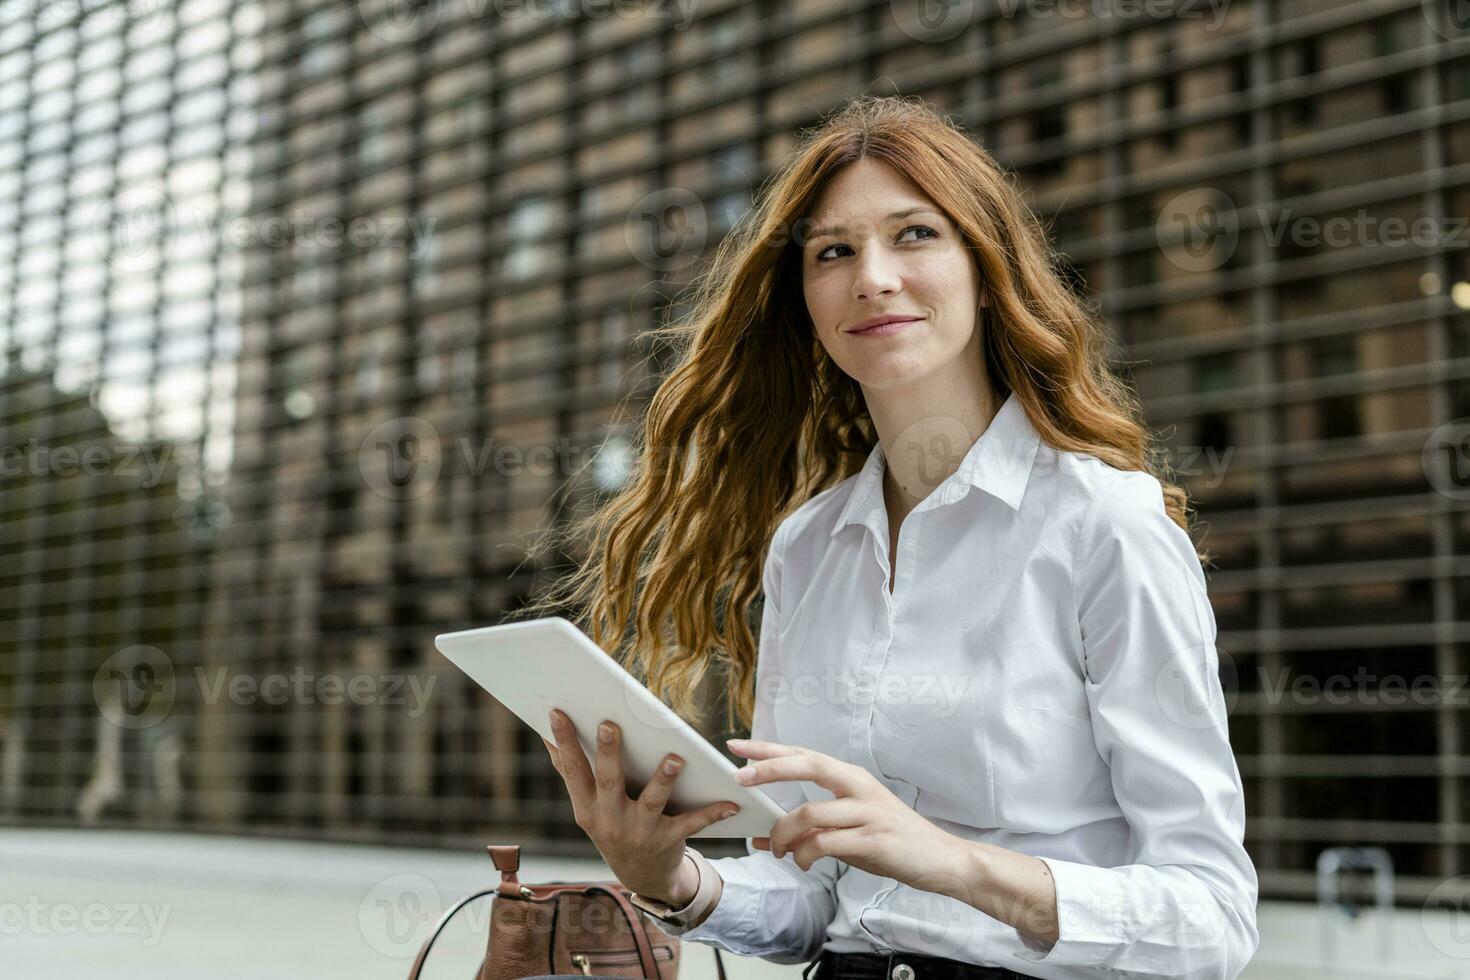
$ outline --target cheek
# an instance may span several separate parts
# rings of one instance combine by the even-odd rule
[[[975,275],[963,254],[951,252],[927,257],[914,268],[914,280],[924,283],[929,292],[953,306],[966,302],[966,296],[975,294]]]
[[[841,314],[841,287],[831,276],[824,279],[807,280],[804,285],[804,296],[808,311],[819,339],[825,344],[835,328],[835,321]]]
[[[972,279],[963,274],[950,274],[946,272],[926,279],[925,293],[938,318],[937,335],[947,343],[952,342],[962,344],[966,341],[977,324],[978,298]]]

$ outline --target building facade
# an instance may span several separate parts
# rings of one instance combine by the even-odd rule
[[[1023,185],[1065,260],[1060,270],[1094,300],[1201,519],[1225,685],[1263,896],[1310,898],[1317,853],[1347,843],[1387,848],[1408,900],[1470,870],[1467,627],[1465,417],[1470,416],[1470,36],[1455,4],[1407,0],[1241,0],[1213,5],[736,2],[636,7],[163,0],[125,5],[0,11],[0,201],[0,415],[31,420],[37,391],[51,391],[46,446],[77,438],[172,447],[167,502],[46,466],[0,496],[0,532],[13,559],[0,574],[0,811],[6,819],[197,827],[397,840],[481,841],[488,833],[587,849],[538,740],[439,660],[433,634],[499,620],[551,572],[525,561],[530,538],[619,482],[626,414],[656,383],[660,358],[638,335],[678,312],[679,293],[806,126],[857,92],[915,95],[956,116]]]

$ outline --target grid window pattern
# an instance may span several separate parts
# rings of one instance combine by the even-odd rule
[[[1204,522],[1232,737],[1247,788],[1248,840],[1267,897],[1311,897],[1316,853],[1336,844],[1379,844],[1391,852],[1407,902],[1470,868],[1464,676],[1470,671],[1464,434],[1450,423],[1470,412],[1470,39],[1451,5],[1408,0],[1240,0],[1212,13],[1183,2],[1174,17],[1005,16],[880,2],[705,3],[687,26],[654,11],[593,19],[556,4],[548,16],[497,16],[495,5],[345,5],[304,0],[165,0],[52,14],[0,10],[0,437],[6,452],[0,524],[0,815],[4,818],[476,843],[489,831],[582,851],[564,791],[533,735],[436,656],[434,633],[499,620],[547,573],[524,562],[526,538],[620,480],[618,401],[646,397],[661,362],[631,338],[677,311],[676,295],[806,125],[856,91],[916,94],[957,117],[1023,184],[1062,253],[1058,271],[1093,298],[1116,334],[1117,351]],[[697,201],[699,242],[668,220]]]

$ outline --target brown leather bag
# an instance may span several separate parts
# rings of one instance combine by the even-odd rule
[[[630,891],[617,881],[571,882],[525,885],[518,880],[519,845],[488,845],[487,851],[501,875],[500,885],[464,897],[444,913],[419,952],[409,974],[409,980],[418,980],[432,945],[454,915],[473,900],[492,895],[487,953],[476,980],[509,980],[546,974],[605,975],[649,980],[678,980],[681,940],[664,932],[655,920],[628,902]],[[719,980],[727,980],[719,949],[713,949]]]

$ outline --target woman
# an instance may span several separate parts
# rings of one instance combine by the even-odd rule
[[[668,915],[666,931],[743,955],[819,966],[819,978],[1237,976],[1255,951],[1257,876],[1243,845],[1243,785],[1230,748],[1201,557],[1190,542],[1185,492],[1162,476],[1136,400],[1106,366],[1100,326],[1058,275],[1041,229],[995,161],[945,117],[904,99],[860,98],[810,133],[743,223],[722,242],[691,317],[674,330],[688,343],[649,406],[640,467],[627,489],[583,524],[593,555],[555,600],[591,609],[585,627],[687,717],[702,674],[721,666],[726,700],[753,734],[729,746],[748,761],[742,773],[790,811],[742,856],[707,860],[684,841],[721,818],[726,803],[675,816],[663,813],[675,777],[661,772],[634,801],[625,792],[616,730],[589,761],[566,723],[547,747],[570,792],[576,817],[622,884]],[[746,617],[758,588],[765,594],[757,650]]]

